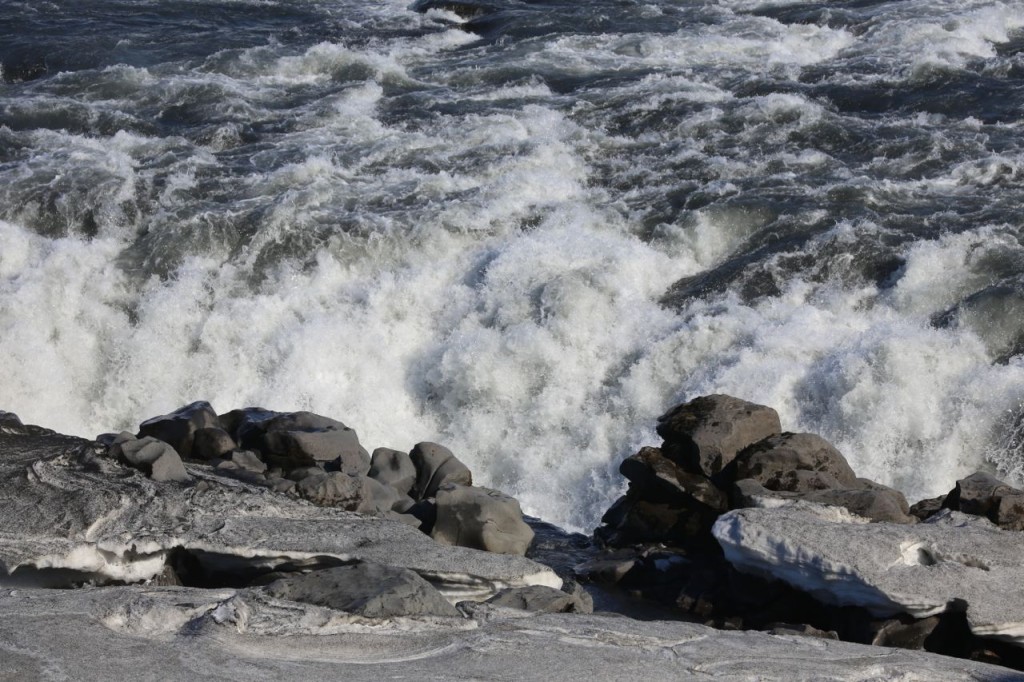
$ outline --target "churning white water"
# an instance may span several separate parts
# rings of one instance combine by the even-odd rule
[[[818,432],[838,445],[859,474],[901,488],[913,499],[946,492],[955,478],[985,465],[1024,483],[1015,425],[1024,397],[1024,136],[1024,6],[990,0],[814,3],[746,1],[558,4],[300,2],[91,0],[84,4],[7,2],[0,10],[0,161],[0,406],[31,422],[84,436],[121,428],[202,398],[221,411],[251,405],[328,414],[354,427],[367,447],[408,448],[421,439],[443,442],[471,467],[478,482],[516,494],[528,514],[588,530],[622,487],[616,466],[640,444],[655,444],[654,419],[671,404],[721,391],[778,408],[785,428]]]

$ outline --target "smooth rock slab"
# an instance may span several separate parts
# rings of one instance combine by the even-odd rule
[[[723,549],[727,560],[740,570],[779,579],[827,603],[865,607],[880,618],[904,612],[920,619],[951,610],[964,610],[972,633],[1024,646],[1024,544],[1018,534],[979,524],[958,525],[954,522],[907,525],[871,523],[840,508],[798,503],[773,509],[743,509],[726,513],[715,524],[712,532]]]
[[[292,602],[272,601],[230,590],[113,587],[50,591],[36,590],[0,591],[0,675],[21,681],[62,679],[115,680],[126,676],[163,682],[283,680],[377,682],[381,680],[488,680],[498,682],[533,680],[642,681],[665,680],[793,681],[1008,682],[1020,674],[1003,668],[919,652],[873,647],[807,637],[779,636],[756,632],[721,632],[696,624],[574,614],[547,614],[509,618],[510,611],[496,608],[489,618],[470,621],[416,619],[369,625],[356,616]]]

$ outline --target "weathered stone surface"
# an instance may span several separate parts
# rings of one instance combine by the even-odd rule
[[[724,511],[729,507],[726,495],[720,490],[705,476],[689,473],[663,455],[658,448],[645,447],[635,454],[625,459],[620,466],[620,473],[633,483],[636,496],[642,499],[655,502],[677,502],[693,504],[701,504],[710,509]]]
[[[267,586],[266,591],[276,598],[323,606],[375,619],[403,616],[433,616],[461,618],[461,613],[428,582],[411,570],[373,563],[364,562],[355,564],[319,570],[300,576],[280,579]]]
[[[352,514],[336,508],[320,507],[241,482],[200,464],[188,467],[198,481],[192,486],[163,485],[141,476],[130,476],[114,459],[100,458],[82,464],[93,445],[89,441],[56,435],[36,437],[0,435],[0,519],[4,519],[3,540],[0,544],[0,577],[16,571],[29,577],[40,568],[63,569],[71,582],[142,581],[159,574],[172,552],[191,551],[259,564],[264,572],[276,565],[316,557],[346,561],[364,560],[412,569],[435,584],[450,601],[485,599],[505,587],[540,584],[558,587],[563,583],[551,570],[523,557],[507,556],[442,545],[405,524]]]
[[[156,438],[170,444],[183,459],[191,458],[195,431],[209,427],[220,427],[216,412],[208,402],[197,401],[166,415],[159,416],[146,420],[139,426],[138,438],[151,437]]]
[[[713,530],[728,560],[739,569],[778,578],[830,604],[863,606],[881,618],[904,613],[923,619],[952,610],[964,610],[972,633],[1024,645],[1024,545],[1012,531],[939,522],[910,525],[871,524],[840,509],[799,503],[775,509],[747,509],[732,511],[720,517]]]
[[[539,586],[532,586],[523,588],[509,588],[500,592],[486,601],[490,604],[510,608],[534,612],[559,613],[593,613],[593,603],[576,596],[554,588]]]
[[[416,482],[409,494],[416,500],[434,497],[440,487],[448,483],[464,486],[472,486],[471,471],[444,446],[429,442],[421,442],[416,445],[409,454],[417,472]]]
[[[238,446],[228,432],[218,427],[205,427],[197,430],[193,438],[192,457],[196,459],[207,460],[221,458],[229,458],[230,453]]]
[[[901,680],[908,682],[1009,682],[1017,673],[1003,668],[916,651],[886,650],[844,642],[752,632],[720,632],[698,624],[577,614],[523,614],[485,606],[474,628],[455,618],[380,623],[371,628],[351,624],[355,616],[299,602],[286,610],[260,593],[225,589],[111,587],[79,590],[21,590],[0,600],[0,664],[23,680],[63,678],[89,680],[123,679],[127,651],[134,671],[156,671],[164,682],[193,682],[199,670],[226,682],[250,682],[254,679],[371,682],[388,679],[517,681],[522,680],[755,680],[766,682]]]
[[[154,481],[177,481],[182,482],[190,480],[179,455],[170,444],[152,437],[145,437],[140,439],[127,439],[116,442],[112,447],[112,453],[126,463],[150,476]]]
[[[768,489],[775,491],[803,492],[833,488],[853,489],[861,487],[855,474],[840,452],[818,435],[803,433],[784,433],[769,437],[746,449],[735,458],[733,480],[753,479]]]
[[[306,476],[297,483],[297,490],[301,496],[319,505],[336,507],[350,511],[365,513],[388,511],[401,499],[397,492],[373,479],[363,476],[338,472],[321,472]]]
[[[771,408],[724,395],[702,396],[673,408],[659,418],[657,431],[667,444],[673,445],[666,454],[677,459],[679,464],[693,472],[701,471],[708,476],[718,474],[740,451],[765,438],[780,433],[781,426],[777,412]]]
[[[393,488],[403,495],[408,495],[416,482],[417,471],[409,454],[388,448],[376,448],[372,454],[368,476],[380,482]]]
[[[1010,530],[1019,531],[1024,530],[1024,493],[1019,494],[1006,494],[999,497],[994,514],[994,521],[1001,527]]]
[[[524,555],[534,536],[533,530],[524,522],[518,501],[501,492],[485,488],[464,486],[447,483],[439,489],[436,496],[437,514],[431,536],[440,543],[480,549],[501,554]]]

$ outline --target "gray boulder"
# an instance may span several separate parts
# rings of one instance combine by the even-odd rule
[[[260,449],[268,462],[289,468],[301,466],[334,464],[337,470],[347,474],[365,475],[370,467],[370,456],[359,442],[356,432],[341,422],[308,412],[283,413],[259,422],[258,427],[263,430]]]
[[[409,455],[417,471],[416,482],[409,494],[417,501],[434,497],[440,487],[446,484],[454,484],[464,486],[472,486],[472,476],[470,470],[454,456],[452,452],[443,446],[432,442],[422,442],[415,445]]]
[[[571,594],[547,586],[531,586],[522,588],[509,588],[499,591],[495,596],[488,599],[487,603],[503,607],[535,612],[558,613],[593,613],[593,602],[578,595]]]
[[[814,434],[802,433],[784,433],[769,437],[746,449],[736,457],[733,466],[733,480],[753,479],[768,489],[775,491],[804,492],[834,488],[855,489],[863,486],[841,453],[821,437]]]
[[[368,476],[380,482],[393,488],[398,492],[404,495],[408,495],[416,483],[417,471],[409,454],[384,447],[373,450]]]
[[[198,401],[185,406],[169,414],[152,418],[140,423],[138,438],[153,437],[171,445],[183,459],[192,457],[194,434],[200,429],[220,426],[216,413],[208,402]]]
[[[193,438],[192,457],[197,459],[208,460],[222,458],[228,458],[229,453],[237,448],[237,444],[228,432],[218,427],[206,427],[196,430]]]
[[[725,395],[711,395],[697,398],[687,403],[674,407],[658,419],[657,433],[665,440],[664,453],[691,472],[701,472],[708,476],[715,475],[731,462],[740,451],[755,443],[781,432],[781,427],[778,415],[774,409]]]
[[[185,469],[181,458],[172,446],[165,442],[152,437],[145,437],[140,439],[125,439],[115,443],[111,450],[113,454],[124,462],[148,475],[155,481],[172,481],[185,482],[190,480],[190,476]]]
[[[365,562],[340,567],[318,570],[304,575],[277,580],[266,587],[267,592],[276,598],[332,608],[369,618],[379,619],[406,616],[436,616],[461,618],[461,613],[440,594],[430,583],[409,569]]]
[[[317,472],[306,476],[298,481],[296,489],[301,496],[317,505],[337,507],[349,511],[364,513],[372,513],[390,511],[402,498],[395,490],[368,477],[340,472]]]
[[[524,521],[519,503],[513,498],[498,491],[485,488],[446,484],[436,494],[436,519],[430,536],[441,543],[484,550],[501,554],[525,555],[535,533]]]

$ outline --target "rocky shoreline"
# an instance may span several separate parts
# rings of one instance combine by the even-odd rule
[[[856,476],[840,453],[817,435],[785,433],[773,409],[717,394],[676,406],[658,421],[662,446],[644,448],[621,463],[630,490],[610,508],[592,538],[566,533],[523,515],[516,500],[498,491],[473,485],[471,471],[442,444],[420,442],[408,453],[381,447],[369,454],[351,428],[326,416],[248,408],[220,414],[203,401],[142,423],[137,433],[103,434],[92,441],[57,434],[0,411],[0,671],[0,680],[102,675],[115,648],[127,646],[156,679],[189,679],[203,660],[225,679],[253,679],[248,670],[325,680],[341,671],[358,680],[412,671],[431,679],[631,678],[699,674],[722,679],[1015,679],[1024,668],[1024,543],[1024,494],[982,472],[961,480],[947,496],[909,506],[900,492]],[[93,655],[77,661],[73,650],[86,644]]]

